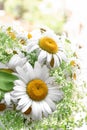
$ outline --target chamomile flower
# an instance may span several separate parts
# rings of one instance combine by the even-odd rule
[[[0,113],[5,112],[7,110],[13,110],[13,105],[11,104],[8,105],[3,98],[0,102]]]
[[[51,67],[54,67],[59,66],[63,59],[64,60],[66,61],[66,56],[65,54],[63,45],[60,39],[59,38],[53,31],[46,30],[42,32],[37,36],[37,32],[35,36],[34,34],[31,39],[29,41],[26,47],[26,51],[29,53],[30,53],[35,50],[37,49],[39,50],[38,61],[41,63],[43,63],[43,61],[48,63]]]
[[[32,119],[35,120],[43,119],[42,118],[43,116],[47,117],[50,114],[56,109],[56,106],[54,102],[56,102],[62,99],[63,98],[63,94],[58,88],[58,86],[52,84],[53,77],[49,77],[49,72],[48,68],[44,65],[45,66],[41,67],[41,64],[37,62],[35,62],[34,68],[27,62],[22,68],[18,66],[19,67],[16,67],[17,72],[20,79],[19,80],[15,80],[14,84],[15,84],[12,95],[15,99],[18,99],[17,109],[22,111],[22,113],[27,115],[30,114]]]
[[[6,105],[2,100],[0,103],[0,112],[4,112],[2,111],[6,110]]]
[[[4,69],[3,70],[9,69],[10,72],[10,70],[13,71],[17,71],[15,70],[16,66],[21,66],[22,67],[26,61],[27,60],[22,54],[22,53],[19,54],[17,54],[13,55],[9,62],[6,64],[0,63],[0,69]]]
[[[13,74],[17,75],[16,72],[16,66],[18,66],[22,67],[26,61],[26,60],[25,56],[24,58],[23,55],[21,55],[15,54],[10,60],[7,64],[0,63],[0,70],[3,71],[10,73],[15,73]],[[11,103],[11,101],[17,102],[16,101],[11,95],[11,91],[10,91],[6,93],[5,92],[4,99],[7,105],[10,105]]]

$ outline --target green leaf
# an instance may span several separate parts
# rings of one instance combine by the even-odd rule
[[[17,80],[19,78],[11,73],[6,72],[2,71],[4,72],[0,71],[0,89],[3,91],[11,91],[13,88],[14,84],[14,80]]]

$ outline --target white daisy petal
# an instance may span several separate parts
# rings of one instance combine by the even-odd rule
[[[33,120],[38,120],[39,118],[39,120],[42,118],[42,114],[39,103],[35,102],[33,102],[32,105],[32,114]]]
[[[28,81],[34,78],[35,78],[34,70],[32,66],[27,62],[26,63],[23,67],[24,72],[25,71],[27,78]]]
[[[8,104],[6,105],[10,105],[11,101],[11,96],[9,92],[7,94],[6,92],[4,96],[5,102]]]
[[[60,55],[65,62],[67,61],[66,54],[65,56],[64,52],[60,51],[59,52],[57,55],[59,56]]]
[[[33,45],[35,46],[28,50],[29,54],[30,53],[35,50],[39,48],[39,46],[37,45]]]
[[[55,55],[53,55],[54,61],[54,67],[58,66],[57,67],[60,65],[58,57]]]
[[[41,71],[41,77],[40,78],[45,81],[46,80],[48,79],[49,75],[49,71],[47,67],[47,66],[44,65],[42,70]]]
[[[59,53],[55,55],[58,57],[60,64],[62,63],[62,58],[59,54]]]
[[[46,81],[45,81],[48,86],[50,84],[50,86],[47,87],[52,87],[53,88],[53,84],[55,82],[55,78],[54,77],[50,77],[46,79]],[[52,85],[51,84],[52,84]]]
[[[57,96],[60,91],[54,88],[55,89],[49,89],[49,93],[52,94],[57,94]]]
[[[21,105],[26,104],[30,101],[32,100],[29,100],[28,96],[24,97],[26,98],[21,98],[18,103],[18,105]]]
[[[41,75],[41,66],[37,61],[34,66],[34,69],[35,77],[40,77]]]
[[[48,117],[48,113],[45,108],[43,102],[40,102],[41,109],[44,116],[47,117]]]
[[[20,98],[21,96],[26,94],[26,92],[22,91],[15,91],[14,89],[13,96],[17,98]],[[18,97],[16,97],[16,96],[17,96]]]
[[[47,62],[49,63],[50,62],[52,58],[52,54],[47,53]]]
[[[59,93],[55,93],[51,94],[49,92],[48,97],[53,101],[57,101],[57,102],[61,100],[63,97],[63,92],[59,91]]]
[[[22,112],[25,112],[31,105],[32,101],[30,101],[23,107]]]
[[[54,103],[51,99],[47,97],[45,100],[52,110],[53,111],[56,109],[56,105]]]
[[[19,74],[22,79],[23,77],[23,80],[27,83],[28,82],[28,78],[24,71],[23,70],[23,69],[18,66],[17,65],[16,69]]]
[[[14,95],[15,99],[19,99],[26,98],[27,95],[23,94],[17,95],[16,96],[14,92],[13,95]]]
[[[21,80],[15,80],[14,84],[18,86],[21,86],[26,87],[25,83]]]
[[[16,108],[17,110],[21,110],[22,108],[23,107],[18,105]]]
[[[25,93],[26,89],[26,88],[22,86],[15,86],[14,89],[16,91],[21,91],[19,92],[24,91]]]
[[[23,66],[26,61],[26,58],[24,57],[19,56],[21,55],[16,54],[14,55],[12,56],[14,57],[12,57],[7,65],[8,67],[14,70],[15,70],[16,66]]]
[[[43,61],[46,57],[46,51],[42,50],[39,55],[38,58],[38,60],[40,63],[43,62]]]
[[[43,102],[44,109],[49,113],[47,114],[52,114],[52,112],[48,104],[44,101]]]

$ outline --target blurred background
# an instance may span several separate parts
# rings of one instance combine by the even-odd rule
[[[63,33],[65,33],[69,38],[69,39],[73,44],[74,51],[76,52],[77,57],[81,59],[81,62],[85,72],[86,74],[87,66],[87,57],[86,59],[87,51],[87,10],[87,0],[31,0],[0,0],[0,24],[4,23],[6,24],[8,23],[13,24],[17,24],[17,26],[21,27],[26,31],[31,31],[37,27],[43,25],[47,26],[55,31],[55,33],[60,35]]]
[[[87,53],[87,0],[31,0],[0,0],[0,24],[6,23],[15,24],[13,23],[17,24],[17,26],[24,28],[25,31],[31,31],[40,25],[44,25],[47,26],[55,31],[55,33],[60,35],[63,33],[64,33],[68,36],[74,47],[74,51],[77,57],[80,60],[81,64],[80,62],[81,71],[82,75],[80,76],[82,81],[85,81],[87,86],[87,58],[86,59]],[[86,87],[85,86],[83,94],[82,91],[81,86],[79,86],[80,90],[83,95],[83,99],[80,101],[85,104],[85,107],[87,111],[87,87]],[[77,128],[74,130],[87,130],[87,123],[85,127],[85,124],[81,129]],[[86,91],[86,96],[84,96],[84,91],[85,93]],[[77,84],[79,85],[79,83],[77,80]],[[86,123],[87,121],[87,116],[86,118]]]
[[[22,26],[27,30],[31,31],[34,28],[39,25],[46,25],[54,30],[56,33],[60,34],[64,31],[66,31],[67,35],[69,32],[71,36],[71,33],[75,33],[74,35],[78,35],[77,33],[80,33],[84,28],[85,25],[86,27],[87,20],[87,16],[86,12],[87,10],[86,6],[87,4],[86,0],[31,0],[0,0],[0,22],[5,23],[11,23],[14,21],[18,23]]]
[[[65,23],[67,15],[65,11],[66,10],[65,7],[65,0],[31,0],[33,1],[29,0],[0,0],[0,22],[10,23],[13,22],[14,19],[15,21],[21,23],[24,28],[30,31],[31,30],[35,27],[39,25],[44,25],[42,24],[46,25],[51,28],[57,33],[61,33],[63,28],[63,24]]]
[[[32,31],[32,30],[37,28],[37,27],[42,25],[47,26],[52,29],[53,29],[56,34],[60,35],[64,33],[66,34],[71,42],[74,49],[73,51],[75,52],[77,57],[80,59],[83,69],[84,67],[84,71],[86,74],[87,75],[87,57],[86,59],[87,53],[87,12],[87,0],[31,0],[0,0],[0,24],[15,24],[19,27],[21,27],[26,31]],[[84,77],[85,77],[87,77],[85,74],[84,73]],[[86,82],[87,82],[87,78],[86,78]]]

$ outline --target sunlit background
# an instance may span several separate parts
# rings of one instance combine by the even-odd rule
[[[87,57],[86,59],[87,53],[87,0],[31,0],[0,0],[0,24],[5,23],[5,24],[9,23],[12,24],[14,23],[21,27],[22,27],[27,31],[31,31],[40,25],[44,25],[47,26],[55,31],[55,33],[60,35],[63,33],[65,33],[69,38],[72,42],[75,47],[74,48],[76,51],[77,55],[81,62],[81,70],[82,74],[80,78],[87,83]],[[79,88],[78,87],[79,91],[83,91],[83,93],[81,93],[83,97],[83,99],[81,100],[87,109],[87,97],[84,97],[84,92],[87,92],[87,89],[86,86],[84,90],[81,90],[84,88]],[[81,117],[83,121],[84,119],[87,121],[87,114],[84,114],[84,112],[82,113],[78,113],[76,116],[76,120],[80,119]],[[87,130],[87,124],[82,121],[81,123],[82,123],[81,127],[78,128],[78,127],[74,129],[74,130]],[[63,129],[66,130],[73,130],[73,129]],[[78,82],[77,80],[77,84],[79,84]]]

